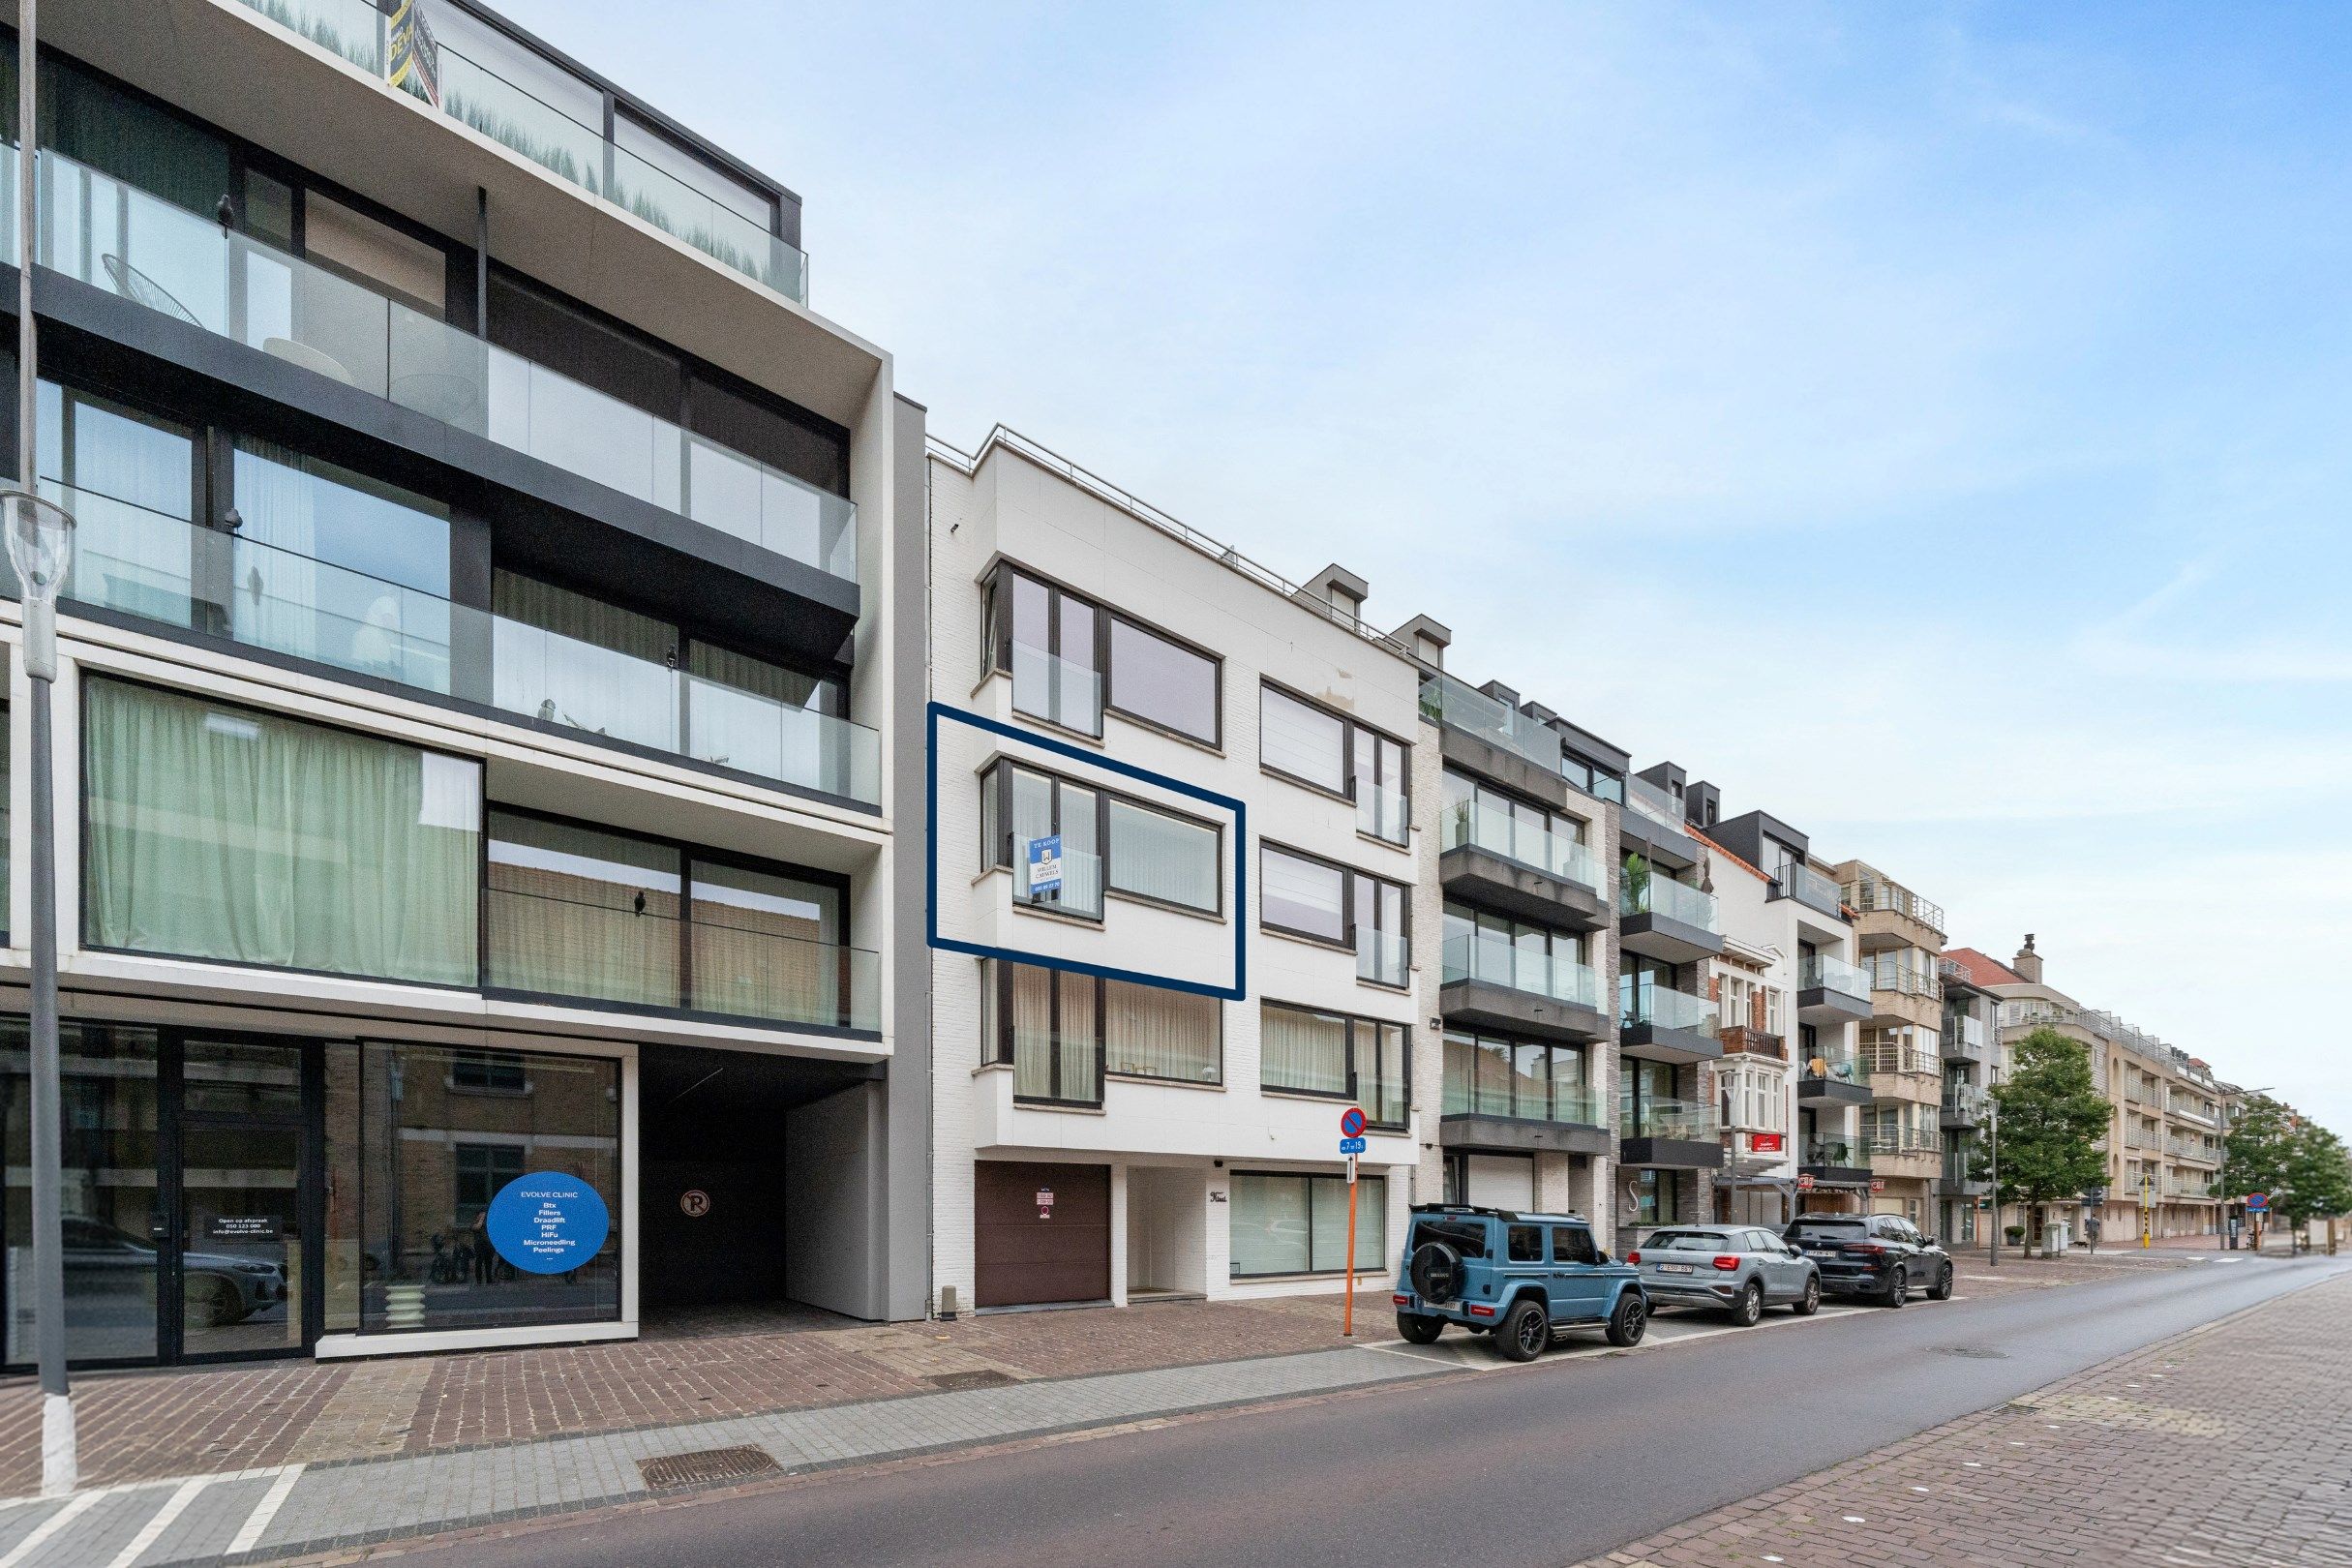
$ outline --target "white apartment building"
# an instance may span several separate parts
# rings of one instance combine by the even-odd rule
[[[1350,1236],[1339,1121],[1351,1104],[1368,1116],[1354,1232],[1356,1268],[1375,1278],[1396,1265],[1423,1127],[1415,1106],[1429,1005],[1422,992],[1430,939],[1414,925],[1416,818],[1433,799],[1433,762],[1416,744],[1418,670],[1402,649],[1359,621],[1364,585],[1334,567],[1305,589],[1285,583],[1084,470],[1000,428],[971,456],[932,444],[928,538],[937,859],[932,1025],[938,1050],[932,1154],[934,1309],[944,1312],[1065,1302],[1238,1296],[1338,1288]]]
[[[872,1319],[924,1311],[927,962],[899,949],[890,911],[910,866],[920,889],[921,761],[891,742],[921,698],[921,410],[894,397],[890,357],[808,307],[798,196],[470,0],[437,7],[441,98],[390,85],[381,13],[305,0],[82,0],[45,13],[39,232],[27,238],[42,336],[41,482],[78,518],[77,559],[61,607],[55,757],[70,1355],[83,1365],[179,1364],[626,1338],[662,1309],[788,1298]],[[7,717],[11,849],[0,1072],[10,1149],[0,1287],[24,1277],[29,682],[11,648]],[[559,1205],[555,1246],[519,1247],[507,1218]],[[30,1359],[24,1304],[5,1302],[7,1363]],[[13,583],[0,640],[18,640]]]

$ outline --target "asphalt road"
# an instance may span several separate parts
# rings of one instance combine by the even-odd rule
[[[1085,1566],[1123,1561],[1222,1565],[1569,1563],[2004,1400],[2348,1267],[2352,1261],[2250,1259],[2127,1275],[2096,1284],[1875,1312],[1718,1336],[1630,1355],[1555,1358],[1518,1368],[1090,1440],[872,1473],[847,1472],[812,1485],[627,1514],[603,1514],[516,1537],[415,1553],[409,1563],[588,1568],[643,1564],[733,1568],[774,1563]]]

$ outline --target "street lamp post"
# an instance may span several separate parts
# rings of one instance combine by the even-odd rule
[[[36,1363],[43,1399],[43,1493],[70,1493],[77,1481],[77,1454],[68,1375],[61,1237],[61,1093],[56,966],[56,892],[51,726],[53,682],[57,672],[55,601],[72,558],[74,518],[38,495],[38,367],[32,263],[36,232],[37,59],[35,0],[20,0],[17,44],[18,485],[0,493],[0,525],[19,588],[25,670],[31,686],[31,905],[30,1138]]]

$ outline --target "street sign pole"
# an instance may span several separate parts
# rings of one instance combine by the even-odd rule
[[[1353,1338],[1352,1319],[1355,1289],[1355,1259],[1358,1194],[1357,1172],[1358,1158],[1352,1154],[1347,1157],[1348,1228],[1346,1254],[1345,1307],[1343,1312],[1343,1337]]]

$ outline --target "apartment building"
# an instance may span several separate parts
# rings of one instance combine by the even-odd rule
[[[1943,910],[1861,860],[1845,860],[1834,869],[1843,900],[1853,916],[1857,952],[1871,979],[1871,1014],[1861,1025],[1857,1050],[1872,1095],[1861,1120],[1869,1141],[1871,1211],[1898,1215],[1924,1228],[1932,1222],[1944,1155],[1941,1116],[1944,1081],[1940,1043],[1943,1011],[1939,965],[1944,937]]]
[[[786,1297],[872,1319],[924,1311],[928,965],[910,961],[890,912],[921,873],[920,761],[892,739],[921,696],[921,410],[894,396],[890,356],[809,308],[797,196],[469,0],[437,7],[437,58],[391,86],[384,15],[358,0],[83,0],[44,14],[37,233],[5,235],[10,263],[29,255],[41,335],[39,480],[79,524],[61,611],[56,758],[70,1356],[82,1364],[185,1363],[625,1338],[663,1307]],[[13,1289],[28,1241],[24,1004],[30,887],[10,879],[1,1081],[9,1150],[0,1289]],[[11,831],[27,836],[27,678],[10,658]],[[564,1267],[500,1239],[504,1204],[555,1203]],[[26,1304],[6,1301],[7,1363],[30,1359]]]
[[[1990,1090],[1999,1072],[1999,1001],[1963,959],[1946,953],[1938,960],[1943,1010],[1940,1040],[1943,1061],[1942,1168],[1937,1183],[1938,1219],[1932,1231],[1951,1247],[1976,1242],[1991,1227],[1990,1179],[1973,1174],[1989,1136],[1992,1108]]]
[[[1974,949],[1955,950],[1952,955],[1996,1001],[2004,1070],[2015,1042],[2037,1028],[2049,1028],[2083,1044],[2090,1055],[2096,1083],[2110,1102],[2112,1119],[2106,1141],[2107,1172],[2099,1214],[2108,1240],[2136,1239],[2144,1226],[2153,1237],[2214,1234],[2222,1229],[2225,1196],[2219,1190],[2230,1090],[2216,1079],[2209,1065],[2107,1012],[2087,1008],[2044,980],[2042,957],[2031,933],[2006,965]],[[2028,1224],[2036,1236],[2048,1221],[2066,1220],[2078,1238],[2087,1206],[2078,1200],[2008,1221]]]
[[[1724,819],[1717,787],[1702,781],[1685,790],[1686,810],[1695,834],[1710,849],[1725,941],[1709,981],[1725,1055],[1715,1071],[1724,1132],[1725,1175],[1717,1184],[1716,1219],[1734,1222],[1781,1223],[1800,1213],[1857,1207],[1869,1191],[1868,1165],[1858,1154],[1860,1106],[1868,1102],[1867,1077],[1855,1051],[1854,1029],[1871,1006],[1868,977],[1853,960],[1854,935],[1835,880],[1812,856],[1808,835],[1761,809]]]
[[[1434,1108],[1435,1140],[1423,1137],[1422,1189],[1448,1201],[1584,1215],[1606,1248],[1624,1218],[1684,1218],[1674,1187],[1650,1173],[1620,1192],[1612,1184],[1623,1151],[1647,1154],[1651,1135],[1634,1114],[1620,1127],[1619,1034],[1619,830],[1628,756],[1620,750],[1496,681],[1474,688],[1444,670],[1448,629],[1423,617],[1397,632],[1421,662],[1421,751],[1436,760],[1440,794],[1436,829],[1422,846],[1424,901],[1443,932],[1434,1009],[1442,1023],[1442,1078]]]
[[[1287,583],[1043,448],[1000,429],[972,455],[933,443],[928,535],[933,699],[944,710],[933,740],[938,950],[932,955],[934,1037],[940,1043],[932,1161],[934,1308],[944,1312],[1053,1303],[1242,1296],[1340,1288],[1351,1231],[1339,1120],[1351,1104],[1368,1118],[1355,1200],[1355,1267],[1373,1276],[1396,1266],[1422,1141],[1435,1141],[1434,1118],[1415,1108],[1439,1072],[1430,1016],[1436,939],[1418,893],[1441,779],[1434,748],[1419,743],[1419,668],[1404,648],[1360,620],[1366,585],[1335,566],[1304,588]]]

